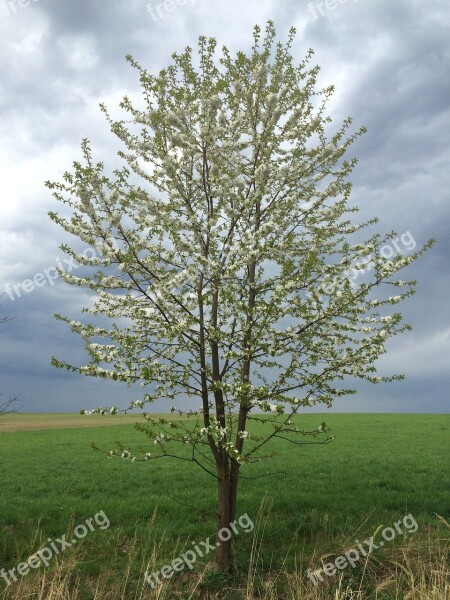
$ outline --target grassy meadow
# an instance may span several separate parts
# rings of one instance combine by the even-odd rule
[[[336,440],[329,445],[297,446],[275,439],[270,448],[276,453],[270,461],[242,467],[237,515],[247,513],[256,526],[251,533],[240,532],[235,538],[237,572],[225,577],[209,570],[208,558],[198,561],[193,571],[183,570],[154,592],[142,577],[146,569],[158,569],[197,543],[215,535],[215,480],[194,465],[173,459],[134,463],[91,451],[91,441],[109,451],[119,440],[133,452],[152,451],[153,443],[133,427],[139,416],[21,415],[5,415],[0,421],[0,569],[9,570],[64,533],[70,541],[74,527],[103,510],[111,525],[105,530],[97,528],[51,561],[47,569],[38,568],[8,587],[0,578],[0,599],[7,600],[22,598],[51,599],[99,599],[190,598],[326,600],[376,599],[445,600],[449,599],[448,548],[450,509],[450,415],[329,414],[326,419]],[[417,532],[399,535],[352,568],[348,567],[315,587],[306,577],[306,568],[316,569],[383,528],[392,525],[411,513],[419,526]],[[324,416],[309,414],[296,419],[305,429],[318,427]]]

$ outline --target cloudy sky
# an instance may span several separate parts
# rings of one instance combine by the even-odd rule
[[[125,93],[133,97],[139,93],[137,74],[123,58],[129,53],[153,73],[168,64],[173,51],[180,51],[187,45],[194,46],[199,35],[213,36],[233,50],[249,50],[253,25],[273,19],[280,37],[285,39],[290,26],[295,25],[298,32],[293,52],[300,62],[309,47],[315,50],[315,62],[321,66],[320,85],[334,83],[337,90],[328,110],[336,122],[351,114],[356,128],[365,124],[369,132],[352,147],[360,162],[352,177],[354,188],[352,202],[360,207],[362,216],[380,216],[379,231],[394,229],[400,234],[398,246],[405,254],[413,244],[421,245],[432,236],[438,243],[409,269],[410,278],[418,279],[417,294],[402,305],[406,320],[412,323],[415,330],[391,341],[379,365],[382,372],[404,372],[407,381],[380,385],[359,385],[357,396],[337,401],[333,410],[363,412],[449,412],[450,406],[450,184],[449,113],[450,19],[447,0],[328,0],[324,2],[289,0],[168,0],[164,2],[139,0],[0,0],[0,37],[2,41],[0,60],[0,291],[9,290],[0,300],[0,313],[15,317],[0,329],[0,391],[6,394],[21,393],[27,411],[73,411],[102,404],[123,405],[140,397],[140,392],[120,385],[61,372],[50,366],[51,356],[82,363],[84,355],[82,341],[53,317],[55,311],[78,318],[80,308],[90,302],[86,293],[56,280],[51,286],[42,276],[34,290],[21,283],[56,265],[64,256],[58,248],[64,237],[46,214],[59,208],[44,184],[47,179],[57,180],[80,154],[80,140],[89,137],[97,160],[113,161],[118,146],[97,106],[102,100],[113,110]]]

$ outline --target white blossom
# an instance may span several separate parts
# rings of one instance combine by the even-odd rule
[[[388,298],[387,286],[404,286],[393,275],[417,257],[382,258],[383,244],[393,237],[366,233],[367,221],[346,218],[352,207],[348,194],[354,161],[342,158],[349,144],[364,131],[355,132],[349,120],[329,131],[326,110],[327,90],[318,106],[317,69],[308,67],[309,59],[293,70],[288,47],[276,51],[272,43],[273,26],[269,24],[264,42],[230,73],[228,57],[214,69],[214,44],[202,44],[201,69],[188,52],[160,75],[141,77],[143,106],[136,107],[130,98],[123,99],[124,119],[110,119],[122,145],[123,169],[113,170],[97,161],[86,140],[82,146],[83,156],[59,182],[48,184],[62,206],[61,214],[51,213],[52,220],[94,252],[91,258],[67,246],[66,253],[84,267],[77,272],[60,274],[67,284],[81,287],[93,297],[82,322],[59,316],[85,342],[88,359],[80,365],[52,359],[57,368],[141,388],[140,398],[129,403],[132,410],[164,402],[180,415],[172,421],[146,412],[144,430],[156,446],[153,454],[140,452],[144,460],[158,458],[178,442],[207,453],[211,447],[213,460],[248,461],[235,447],[236,415],[240,414],[237,441],[251,439],[251,418],[261,420],[263,432],[288,430],[299,436],[306,433],[291,421],[301,407],[330,406],[335,399],[355,391],[335,384],[350,376],[375,383],[397,378],[377,376],[377,359],[384,354],[387,340],[403,331],[400,315],[381,317],[382,307],[402,301],[410,292]],[[118,414],[119,407],[88,409],[83,414]],[[258,430],[256,449],[249,461],[260,460],[259,443],[265,435]],[[135,461],[128,449],[106,454]],[[204,81],[207,74],[208,91],[191,82]],[[323,425],[308,434],[325,433]],[[102,328],[90,322],[101,318]]]

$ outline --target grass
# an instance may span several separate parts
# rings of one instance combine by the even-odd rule
[[[252,476],[280,473],[256,479],[241,479],[237,515],[247,513],[258,526],[258,532],[238,534],[236,541],[238,572],[225,582],[202,562],[193,573],[183,573],[153,596],[142,575],[148,564],[151,571],[171,561],[186,548],[214,534],[215,488],[213,479],[194,466],[175,460],[136,463],[108,458],[89,449],[92,441],[109,450],[118,439],[132,450],[152,449],[149,441],[131,425],[140,417],[81,417],[77,415],[9,415],[2,420],[0,439],[1,490],[0,501],[0,568],[12,568],[43,546],[48,538],[73,537],[73,528],[103,509],[111,523],[109,529],[92,531],[83,541],[52,561],[48,571],[37,570],[6,590],[4,598],[38,597],[47,598],[187,598],[195,586],[194,598],[336,598],[369,598],[349,595],[356,585],[372,591],[383,582],[385,586],[376,598],[399,598],[392,582],[403,581],[411,587],[408,567],[428,590],[433,575],[445,589],[442,561],[446,551],[447,526],[434,515],[450,520],[448,493],[450,482],[448,463],[450,417],[445,415],[330,415],[326,420],[337,440],[326,446],[293,446],[277,439],[271,447],[277,454],[271,461],[243,468],[242,474]],[[418,533],[399,536],[371,556],[369,565],[343,570],[343,578],[330,578],[319,588],[312,589],[309,597],[305,569],[321,567],[324,555],[336,556],[374,533],[377,528],[391,526],[411,512],[419,525]],[[301,416],[301,425],[311,429],[319,424],[323,415]],[[409,598],[443,598],[429,595]]]

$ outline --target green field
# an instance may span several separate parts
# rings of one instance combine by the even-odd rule
[[[84,582],[80,597],[94,598],[88,582],[100,577],[126,579],[123,598],[135,598],[131,591],[142,581],[143,565],[161,566],[195,543],[215,535],[215,481],[195,465],[171,459],[137,463],[107,457],[90,449],[90,442],[110,450],[118,440],[137,453],[141,447],[152,452],[152,442],[133,428],[133,417],[109,427],[102,426],[82,427],[78,425],[79,415],[62,415],[54,429],[38,429],[39,421],[45,425],[46,415],[12,415],[2,418],[4,430],[0,427],[1,490],[0,495],[0,568],[10,569],[42,547],[48,538],[56,539],[72,531],[73,527],[103,510],[111,523],[109,529],[92,531],[75,549],[67,549],[63,557],[77,556],[77,574]],[[270,448],[276,453],[272,460],[242,468],[241,474],[249,477],[278,473],[254,479],[241,479],[237,515],[247,513],[254,522],[261,520],[257,533],[241,533],[236,540],[237,564],[241,573],[247,573],[254,539],[259,539],[258,569],[260,573],[282,569],[300,572],[320,553],[338,553],[345,543],[370,537],[379,526],[390,526],[411,512],[419,525],[418,533],[396,537],[385,552],[409,543],[408,537],[432,534],[441,538],[449,532],[435,514],[450,520],[450,415],[358,415],[330,414],[326,420],[336,438],[330,445],[294,446],[277,439]],[[308,415],[296,419],[305,429],[317,427],[324,415]],[[357,568],[344,573],[350,584],[360,574]]]

